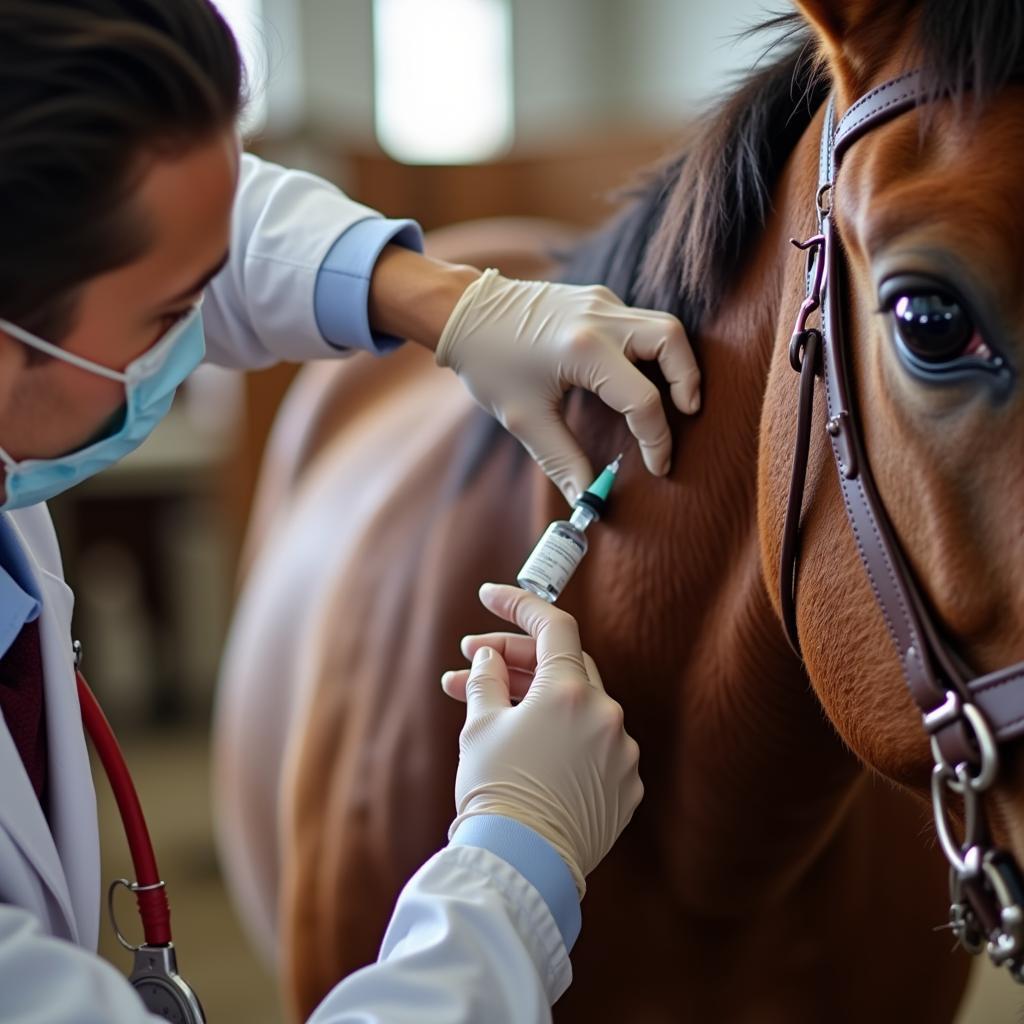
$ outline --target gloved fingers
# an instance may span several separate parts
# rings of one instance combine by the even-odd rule
[[[648,319],[640,324],[632,334],[627,345],[626,354],[632,358],[640,360],[657,361],[664,377],[670,386],[673,403],[682,413],[695,414],[700,408],[700,386],[701,376],[694,353],[681,323],[672,314],[651,312]]]
[[[600,361],[590,363],[579,378],[572,377],[571,382],[594,392],[611,408],[624,415],[630,430],[639,443],[644,462],[649,471],[656,475],[664,475],[669,470],[672,440],[660,392],[656,386],[620,352],[606,352]]]
[[[559,489],[570,506],[594,478],[591,464],[581,449],[577,440],[564,423],[560,394],[551,407],[517,410],[502,417],[503,424],[523,445],[542,470]]]
[[[490,713],[510,708],[509,681],[505,663],[497,653],[486,647],[482,647],[475,656],[465,684],[465,692],[467,707],[467,720],[481,717]]]
[[[585,650],[582,655],[588,680],[595,689],[603,693],[606,692],[604,686],[599,670],[594,660]]]
[[[466,686],[470,675],[471,669],[461,669],[444,672],[441,681],[442,688],[447,696],[462,703],[466,702]],[[534,677],[534,672],[508,667],[509,693],[512,703],[516,703],[522,700],[528,692]]]
[[[501,655],[510,671],[514,669],[523,670],[532,673],[536,668],[536,641],[530,636],[518,633],[496,632],[485,634],[463,636],[460,647],[464,656],[470,661],[481,646],[488,646]]]
[[[485,607],[498,616],[517,625],[535,639],[538,673],[547,662],[567,659],[576,665],[581,672],[585,671],[577,623],[572,616],[531,593],[508,585],[486,583],[480,589],[480,598]]]
[[[459,645],[465,657],[472,660],[479,649],[486,646],[497,652],[505,662],[509,677],[509,691],[513,701],[521,700],[528,691],[536,670],[536,643],[532,637],[517,633],[496,632],[487,634],[465,636]],[[442,679],[442,687],[448,695],[458,700],[465,700],[465,686],[470,670],[456,670],[445,673]]]

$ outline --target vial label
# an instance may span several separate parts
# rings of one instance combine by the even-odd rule
[[[585,547],[575,535],[560,524],[556,523],[550,525],[525,563],[518,576],[519,581],[528,579],[541,586],[555,599],[561,592],[580,563],[586,551]]]

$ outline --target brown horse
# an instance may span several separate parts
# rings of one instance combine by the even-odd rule
[[[710,117],[698,141],[656,177],[625,216],[585,249],[569,277],[607,282],[627,299],[679,311],[697,347],[704,380],[703,412],[694,420],[674,419],[675,463],[667,480],[648,477],[634,453],[624,465],[610,518],[594,531],[591,551],[563,598],[641,747],[646,801],[589,886],[572,987],[555,1012],[558,1020],[950,1021],[968,968],[943,932],[946,872],[925,825],[930,753],[846,521],[818,402],[804,505],[797,617],[805,664],[787,646],[775,594],[793,444],[797,381],[787,356],[794,315],[805,294],[805,265],[788,240],[813,234],[823,97],[834,86],[839,113],[871,85],[920,65],[943,94],[969,98],[906,114],[865,137],[849,155],[834,203],[850,269],[846,315],[855,350],[853,371],[876,481],[908,557],[944,627],[971,665],[995,669],[1024,655],[1022,401],[1015,387],[998,397],[967,375],[940,385],[909,372],[875,281],[898,270],[957,282],[954,292],[976,294],[1010,364],[1020,361],[1020,259],[1024,89],[1010,83],[1023,67],[1020,2],[803,2],[805,24],[777,63],[756,73]],[[439,693],[440,671],[459,664],[458,637],[493,626],[474,601],[481,580],[510,580],[544,525],[565,512],[559,497],[514,442],[473,409],[456,384],[411,346],[393,358],[311,370],[290,398],[271,449],[253,537],[254,556],[228,656],[218,725],[223,842],[244,908],[257,931],[278,937],[294,1009],[306,1013],[337,978],[372,958],[400,885],[446,838],[461,712]],[[569,415],[595,464],[629,444],[624,425],[596,402],[576,395]],[[1010,758],[987,814],[999,840],[1024,855],[1021,767]]]

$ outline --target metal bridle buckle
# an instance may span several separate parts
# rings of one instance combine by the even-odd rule
[[[950,790],[962,794],[965,784],[977,793],[983,792],[991,786],[998,774],[999,760],[997,743],[988,723],[975,704],[963,701],[955,691],[947,691],[943,705],[924,716],[924,725],[930,737],[931,751],[935,765],[944,769]],[[980,765],[975,775],[958,771],[962,767],[966,769],[966,762],[954,767],[946,761],[935,735],[940,728],[955,722],[969,726],[971,735],[980,757]]]
[[[815,203],[818,214],[821,219],[831,214],[832,208],[832,197],[834,186],[834,182],[826,182],[818,188],[815,199]]]

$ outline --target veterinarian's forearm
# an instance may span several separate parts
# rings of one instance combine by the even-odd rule
[[[468,266],[449,264],[429,258],[397,245],[388,245],[377,261],[370,283],[369,304],[369,318],[372,328],[380,333],[408,339],[434,350],[455,306],[467,287],[480,276],[480,271]]]

